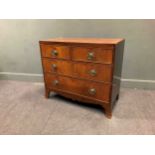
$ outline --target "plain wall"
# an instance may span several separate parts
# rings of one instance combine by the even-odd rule
[[[8,79],[23,80],[38,81],[42,80],[41,73],[42,75],[42,70],[40,58],[39,40],[50,38],[61,37],[85,37],[108,38],[125,38],[125,47],[123,63],[123,69],[122,74],[123,82],[123,86],[132,87],[155,88],[155,34],[155,20],[92,20],[82,20],[77,20],[0,20],[0,75],[1,79]]]

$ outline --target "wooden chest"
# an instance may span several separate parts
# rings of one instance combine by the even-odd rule
[[[83,102],[97,104],[101,105],[104,109],[107,117],[111,119],[112,113],[112,108],[115,102],[119,97],[120,82],[121,76],[122,65],[124,45],[124,39],[107,39],[99,38],[101,39],[89,38],[60,38],[56,39],[52,39],[40,41],[41,56],[44,76],[45,86],[45,95],[48,99],[50,91],[56,92],[66,97]]]

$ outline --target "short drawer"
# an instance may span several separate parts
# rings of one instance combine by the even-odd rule
[[[41,47],[42,57],[48,58],[52,58],[65,59],[69,60],[70,58],[70,47],[68,46],[55,45],[51,45],[41,44]]]
[[[46,73],[55,73],[65,75],[72,76],[73,72],[73,67],[71,61],[60,60],[54,59],[50,59],[52,60],[44,58],[42,61],[43,61],[43,66],[45,74]]]
[[[107,49],[100,47],[95,48],[89,47],[91,48],[87,47],[73,47],[72,50],[72,59],[76,61],[83,61],[96,62],[106,64],[112,64],[113,56],[113,49]]]
[[[86,96],[93,99],[93,98],[96,99],[107,102],[109,102],[110,96],[110,88],[111,88],[110,84],[104,84],[97,82],[92,82],[84,80],[80,80],[75,78],[72,78],[61,76],[49,74],[45,74],[45,81],[49,88],[54,89],[56,89],[81,95]]]

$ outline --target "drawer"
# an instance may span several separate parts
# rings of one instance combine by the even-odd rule
[[[55,60],[43,59],[43,65],[45,74],[46,73],[55,73],[63,75],[71,76],[85,79],[97,81],[111,82],[112,72],[112,66],[110,65],[97,64],[91,63],[76,62],[61,60]]]
[[[58,60],[54,59],[48,60],[50,59],[43,59],[43,64],[44,72],[47,73],[57,73],[59,74],[71,76],[73,72],[73,68],[72,70],[73,67],[71,61]]]
[[[111,88],[110,84],[104,84],[97,82],[92,82],[84,80],[80,80],[75,78],[72,78],[61,76],[49,74],[45,74],[45,81],[49,88],[57,89],[63,91],[72,93],[81,95],[86,96],[90,98],[99,100],[107,102],[109,102],[110,96],[110,88]]]
[[[93,81],[98,81],[111,82],[112,78],[112,65],[97,64],[93,63],[85,63],[79,62],[81,63],[77,62],[79,63],[74,63],[74,74],[77,78],[78,77],[86,79],[95,80]]]
[[[43,45],[42,43],[41,47],[42,57],[51,58],[66,59],[70,59],[70,50],[69,46],[54,45]]]
[[[114,49],[107,49],[100,47],[101,48],[83,47],[73,47],[72,50],[72,59],[76,61],[84,61],[95,62],[107,64],[112,64],[113,50]]]

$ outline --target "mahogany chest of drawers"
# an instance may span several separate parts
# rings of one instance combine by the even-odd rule
[[[107,39],[99,38],[101,39],[89,38],[60,38],[54,39],[44,40],[40,41],[41,56],[44,76],[45,88],[45,95],[48,99],[50,91],[53,91],[68,98],[69,98],[83,102],[97,104],[101,105],[104,109],[107,117],[111,119],[112,113],[112,109],[114,104],[119,97],[120,82],[121,76],[122,65],[124,45],[124,39]]]

